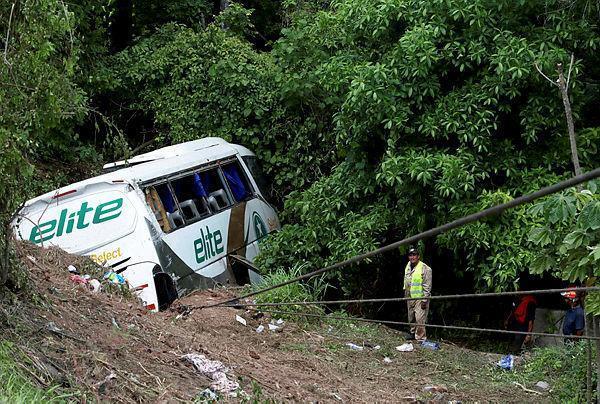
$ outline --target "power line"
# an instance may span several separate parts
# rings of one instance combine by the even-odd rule
[[[361,303],[373,303],[396,302],[422,300],[437,300],[467,298],[477,298],[507,296],[513,296],[533,294],[551,294],[569,291],[583,292],[584,291],[600,291],[600,285],[595,287],[565,288],[537,290],[498,292],[464,294],[442,295],[437,295],[425,297],[378,298],[370,299],[322,300],[324,301],[308,301],[257,303],[239,303],[223,304],[216,307],[249,307],[292,306],[297,305],[301,306],[314,305],[342,304]]]
[[[402,245],[411,244],[423,239],[435,236],[448,231],[476,221],[489,216],[499,214],[506,210],[534,200],[563,190],[596,178],[600,176],[600,168],[595,169],[580,175],[541,189],[537,191],[514,199],[510,201],[458,219],[451,222],[420,233],[377,249],[311,272],[263,289],[246,294],[238,298],[234,298],[200,307],[208,308],[234,302],[239,299],[243,299],[294,283],[306,279],[308,279],[320,274],[338,269],[388,251],[396,249]]]
[[[566,336],[562,334],[534,332],[518,331],[494,329],[473,327],[453,326],[449,325],[431,324],[419,324],[415,323],[385,320],[370,319],[358,317],[347,317],[324,315],[311,313],[295,312],[291,312],[272,310],[267,309],[266,312],[271,313],[287,315],[302,316],[327,319],[332,320],[364,322],[369,323],[376,323],[390,325],[417,326],[421,326],[433,328],[447,329],[478,332],[485,332],[516,335],[528,335],[546,337],[553,337],[574,339],[583,340],[600,340],[600,337],[596,336],[591,336],[581,335],[583,336],[572,335]]]

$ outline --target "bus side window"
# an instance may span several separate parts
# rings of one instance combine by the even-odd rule
[[[232,162],[228,163],[221,166],[224,176],[236,202],[244,201],[252,197],[252,190],[237,160]]]
[[[161,199],[158,192],[154,186],[151,186],[145,189],[146,201],[150,207],[156,218],[161,228],[165,233],[169,233],[171,230],[171,226],[167,217],[167,212]]]
[[[214,168],[209,170],[200,172],[199,173],[200,180],[207,195],[207,201],[210,208],[213,212],[216,212],[232,206],[233,202],[224,183],[223,182],[220,174],[218,168]]]
[[[178,208],[168,183],[164,183],[155,186],[158,194],[160,198],[165,209],[168,222],[170,226],[171,230],[175,230],[176,228],[184,226],[185,222],[181,213]]]
[[[210,215],[210,212],[206,198],[208,195],[200,179],[199,174],[196,173],[183,177],[176,180],[172,180],[171,184],[175,192],[176,197],[184,217],[186,223],[194,222]]]
[[[247,167],[251,174],[263,197],[269,201],[271,194],[269,193],[270,189],[266,180],[263,172],[256,157],[254,156],[243,156],[242,158]]]

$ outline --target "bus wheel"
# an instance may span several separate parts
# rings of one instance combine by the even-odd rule
[[[174,283],[170,275],[164,272],[156,272],[154,275],[154,281],[158,300],[159,310],[162,311],[166,309],[178,298],[178,294]]]

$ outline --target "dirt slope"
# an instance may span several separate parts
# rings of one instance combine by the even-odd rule
[[[183,298],[169,311],[156,314],[143,310],[134,298],[127,298],[117,293],[94,293],[70,281],[66,267],[71,263],[81,269],[91,265],[82,258],[70,256],[58,250],[43,250],[21,244],[19,254],[24,265],[29,269],[34,288],[42,298],[35,304],[23,298],[1,308],[0,320],[4,325],[1,336],[12,340],[32,363],[26,364],[41,385],[61,384],[82,389],[85,400],[127,402],[162,402],[193,401],[212,381],[194,369],[181,355],[200,352],[210,359],[221,361],[232,369],[233,377],[250,397],[261,402],[265,400],[313,402],[373,402],[428,401],[505,402],[542,401],[548,397],[529,394],[498,379],[493,364],[499,356],[470,351],[444,343],[440,352],[418,349],[409,353],[396,352],[394,347],[404,342],[400,333],[381,327],[368,329],[315,324],[301,327],[287,320],[281,332],[254,331],[259,324],[268,325],[269,316],[253,319],[251,313],[228,308],[194,310],[186,316],[179,315],[188,308],[232,296],[228,291],[203,291]],[[345,345],[348,341],[362,345],[366,340],[382,349],[365,348],[361,351],[353,351]],[[440,393],[423,391],[424,387],[443,385],[448,390]],[[248,325],[244,326],[235,320],[236,313],[247,319]],[[386,355],[393,360],[388,365],[382,361]]]

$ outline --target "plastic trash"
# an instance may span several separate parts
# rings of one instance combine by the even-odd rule
[[[89,279],[88,285],[91,291],[95,293],[96,293],[100,292],[101,288],[101,283],[96,279],[91,279],[90,281]]]
[[[510,355],[505,355],[501,357],[500,361],[496,364],[500,367],[506,370],[512,370],[514,367],[514,359],[513,355],[508,354]]]
[[[112,283],[116,284],[123,285],[126,283],[125,278],[120,274],[118,274],[113,271],[109,271],[104,274],[104,278]]]
[[[235,318],[236,321],[245,326],[247,325],[247,323],[245,319],[238,315],[236,315]]]
[[[379,345],[377,345],[372,349],[376,350],[380,350],[381,348],[381,346]]]
[[[258,333],[262,333],[264,330],[265,328],[262,324],[260,325],[256,328],[256,332]]]
[[[193,364],[194,368],[202,374],[211,379],[212,383],[210,387],[211,391],[228,395],[230,397],[237,397],[237,392],[240,387],[238,383],[228,377],[229,370],[222,362],[208,359],[204,355],[196,354],[183,354],[183,358]]]
[[[32,262],[35,263],[37,261],[36,258],[30,255],[25,256]]]
[[[68,268],[67,268],[70,273],[77,274],[79,273],[76,267],[72,265],[69,265]]]
[[[269,330],[272,331],[276,331],[280,329],[280,327],[276,325],[272,324],[268,324]]]
[[[388,357],[384,357],[383,362],[387,364],[392,363],[392,360]]]
[[[361,346],[357,345],[353,343],[346,343],[346,347],[347,345],[350,349],[358,351],[362,351],[364,348]]]
[[[280,320],[279,318],[276,322],[277,325],[282,325],[284,324],[284,320],[280,318]]]
[[[440,347],[439,343],[425,340],[421,342],[421,346],[428,349],[433,350],[439,350],[440,348]]]
[[[214,400],[214,401],[218,400],[218,395],[209,388],[204,389],[206,390],[201,391],[198,395],[198,397],[207,400]]]
[[[76,274],[74,274],[70,276],[70,279],[73,283],[78,284],[87,284],[88,282],[88,280],[81,276]]]
[[[396,351],[397,350],[401,352],[410,352],[414,350],[414,345],[413,347],[412,343],[405,343],[401,345],[396,347]]]

